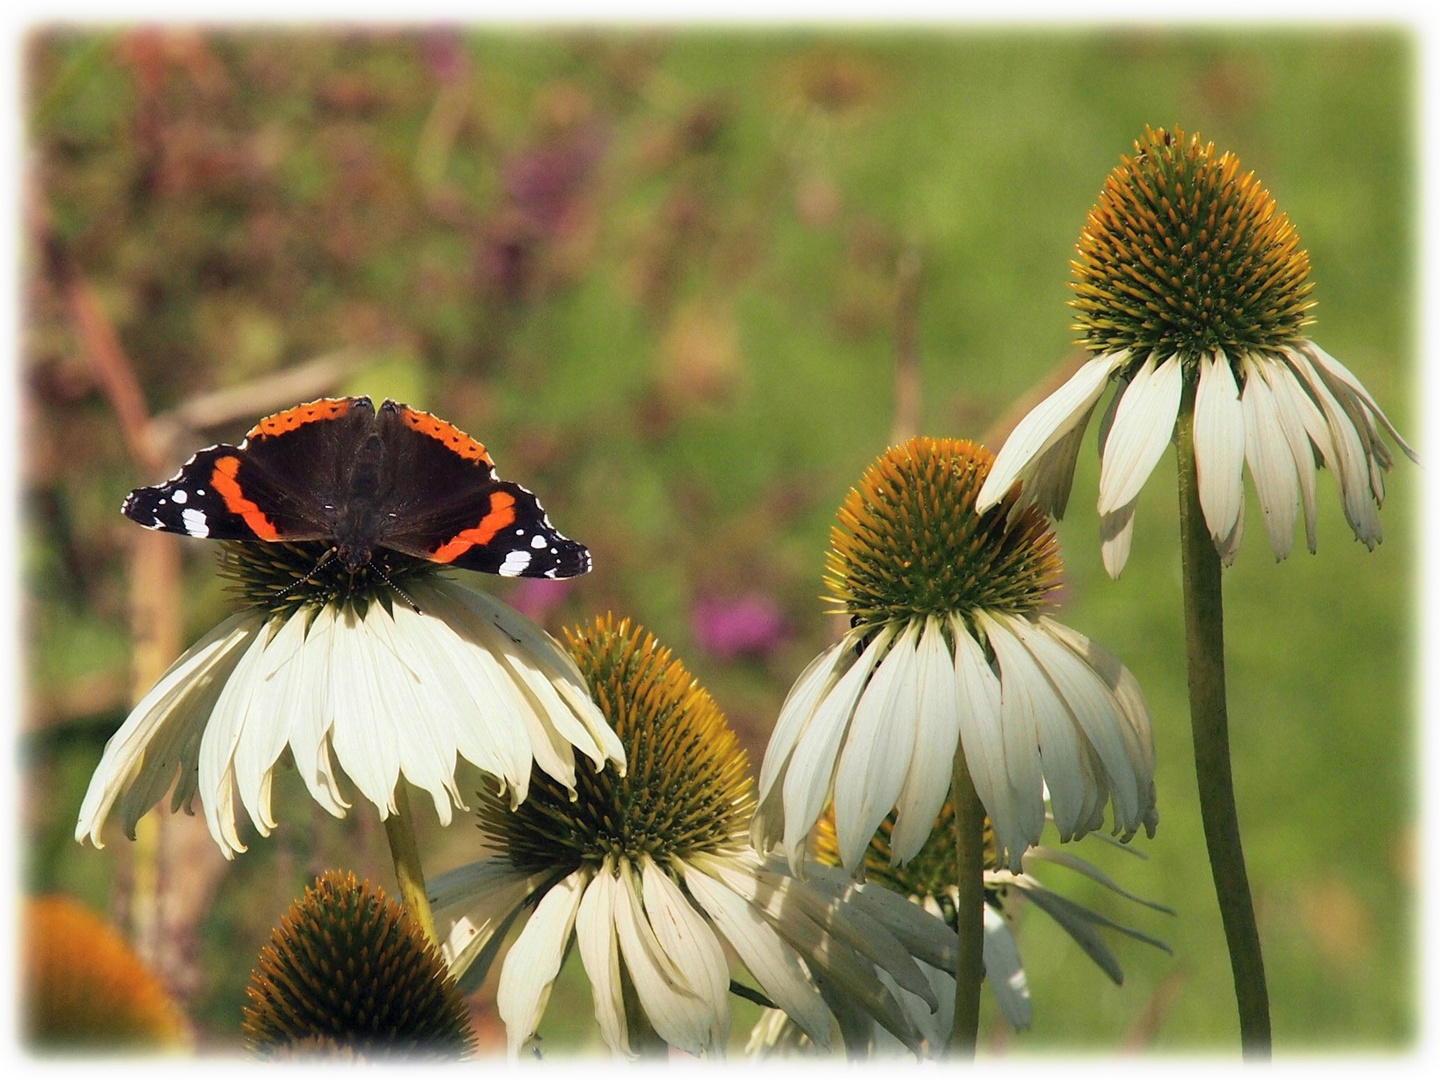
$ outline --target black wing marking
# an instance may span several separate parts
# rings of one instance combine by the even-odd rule
[[[171,479],[160,485],[134,489],[122,504],[122,514],[146,528],[218,540],[302,540],[326,538],[326,527],[318,522],[252,463],[245,449],[223,444],[198,451]]]

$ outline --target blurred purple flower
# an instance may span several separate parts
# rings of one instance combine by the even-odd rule
[[[747,593],[736,597],[722,598],[706,597],[695,602],[691,611],[691,630],[699,647],[717,658],[728,660],[742,655],[765,656],[778,647],[786,636],[785,620],[779,606],[767,595],[760,593]]]
[[[509,605],[543,627],[549,615],[566,599],[573,587],[573,579],[523,578],[508,598]]]

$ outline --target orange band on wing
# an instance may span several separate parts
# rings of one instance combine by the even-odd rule
[[[347,398],[321,399],[274,414],[263,419],[247,433],[247,439],[261,436],[272,437],[284,434],[312,422],[338,419],[349,411],[351,400]]]
[[[413,430],[442,442],[451,450],[468,460],[480,462],[493,467],[493,463],[483,445],[451,424],[432,415],[406,406],[400,406],[399,413],[402,421]]]
[[[490,498],[490,509],[476,527],[463,531],[429,556],[434,562],[449,563],[472,547],[487,544],[500,530],[515,522],[515,498],[506,491],[495,491]]]
[[[243,519],[248,527],[262,540],[273,541],[279,539],[280,533],[254,502],[246,499],[236,478],[240,465],[240,459],[232,455],[216,459],[211,478],[211,484],[224,500],[227,509]]]

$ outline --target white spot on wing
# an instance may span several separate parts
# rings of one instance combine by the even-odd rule
[[[177,489],[171,496],[175,504],[182,505],[188,501],[188,493],[183,489]]]
[[[520,551],[513,551],[508,554],[498,570],[500,576],[518,576],[528,567],[532,557],[528,551]]]
[[[536,535],[531,541],[530,546],[537,550],[545,548],[547,545],[547,539],[542,535]]]
[[[202,511],[194,509],[187,509],[182,512],[182,523],[187,533],[192,536],[201,538],[208,537],[209,531],[206,516]]]

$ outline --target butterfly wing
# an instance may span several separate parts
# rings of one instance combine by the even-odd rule
[[[335,493],[344,476],[344,464],[374,424],[374,410],[368,398],[321,399],[264,418],[238,446],[222,444],[199,451],[168,482],[132,491],[122,506],[122,513],[147,528],[221,540],[293,541],[327,539],[333,537]]]
[[[496,479],[493,463],[483,445],[440,418],[387,400],[376,417],[385,451],[386,474],[382,481],[382,512],[387,523],[379,541],[382,546],[439,563],[507,576],[564,578],[586,573],[592,568],[587,547],[567,538],[554,528],[534,494],[520,485]]]

